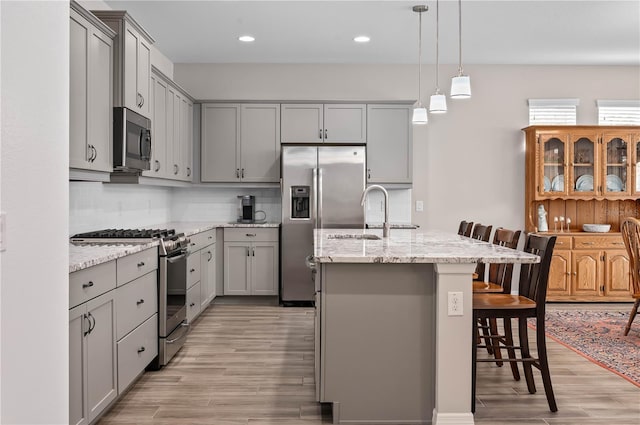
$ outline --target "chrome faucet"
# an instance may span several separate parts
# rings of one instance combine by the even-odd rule
[[[374,189],[378,189],[382,191],[384,195],[385,211],[385,217],[383,225],[383,237],[388,237],[390,229],[389,218],[389,200],[388,193],[385,188],[379,185],[371,185],[365,189],[362,194],[361,199],[361,205],[364,206],[365,200],[367,195],[370,191]]]

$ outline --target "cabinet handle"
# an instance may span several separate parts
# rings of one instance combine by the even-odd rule
[[[236,170],[236,178],[240,178],[240,173],[239,175],[240,171],[238,167]]]
[[[207,260],[208,262],[211,261],[212,257],[212,255],[211,251],[207,251],[207,252],[209,255],[209,259]]]
[[[209,235],[211,236],[208,236],[208,238],[209,240],[214,238],[212,237],[214,236]]]
[[[187,167],[187,176],[190,177],[191,175],[191,168],[189,167]]]
[[[255,256],[255,248],[252,248],[252,256],[256,257]]]
[[[573,272],[573,276],[577,276],[577,272]]]
[[[95,323],[96,325],[95,319],[90,312],[89,314],[88,312],[88,319],[90,323],[90,327],[88,331],[89,335],[95,328]]]
[[[624,245],[624,243],[620,242],[613,242],[613,245]]]
[[[254,237],[257,235],[254,233],[247,233],[246,236],[249,237]]]
[[[324,131],[324,136],[325,140],[328,139],[328,131],[326,128]]]
[[[88,317],[87,314],[83,314],[83,320],[87,320],[89,323],[89,327],[83,332],[83,336],[85,336],[89,334],[91,327],[91,322]]]
[[[371,169],[369,169],[371,168],[367,169],[367,178],[370,179],[371,177]]]
[[[144,105],[145,101],[144,96],[142,95],[140,95],[141,99],[141,107]]]
[[[594,242],[583,242],[583,245],[594,245]]]
[[[246,250],[247,254],[247,257],[251,256],[250,255],[250,250],[247,246],[247,252]]]
[[[160,170],[161,166],[159,161],[157,160],[155,160],[155,171],[158,172]]]
[[[140,305],[144,303],[144,299],[141,299],[137,301],[136,304],[136,305]]]
[[[196,304],[192,302],[191,304],[190,302],[190,307],[194,307],[195,305]]]
[[[195,270],[193,267],[191,270],[190,268],[190,273],[196,272],[195,271]]]
[[[140,93],[137,93],[137,106],[140,107],[142,106],[141,101],[141,97],[142,97]]]
[[[571,273],[569,272],[564,273],[567,275],[571,275]]]
[[[136,351],[139,353],[141,353],[145,351],[145,347],[143,347],[145,346],[141,347]]]
[[[319,129],[319,139],[322,139],[322,133],[323,133],[322,129]]]
[[[82,286],[84,289],[95,286],[93,281],[89,281],[89,282],[82,285]]]
[[[177,175],[179,170],[179,168],[177,164],[174,164],[174,175]]]
[[[137,265],[137,267],[141,267],[145,265],[145,263],[141,261],[141,263],[140,261]]]
[[[92,147],[92,148],[94,152],[94,155],[92,161],[93,163],[97,158],[97,150],[93,144]]]
[[[190,243],[190,246],[195,246],[196,244],[197,243],[194,242]]]
[[[241,171],[241,177],[244,178],[244,168],[242,168]]]

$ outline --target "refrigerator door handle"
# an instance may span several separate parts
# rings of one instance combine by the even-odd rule
[[[317,178],[318,182],[317,191],[317,199],[318,197],[317,203],[318,207],[317,218],[317,225],[320,230],[323,226],[322,222],[322,218],[323,210],[322,212],[323,196],[323,183],[322,168],[317,168]]]
[[[313,223],[313,228],[318,230],[318,215],[317,208],[318,198],[317,194],[318,190],[318,168],[312,168],[312,180],[313,178],[312,187],[313,192],[311,200],[313,204],[311,207],[311,215]]]

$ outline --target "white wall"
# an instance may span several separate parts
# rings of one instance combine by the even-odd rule
[[[520,129],[528,125],[527,98],[579,97],[578,124],[597,124],[596,99],[640,99],[640,67],[467,65],[464,70],[471,76],[473,96],[470,100],[449,101],[449,111],[446,115],[432,116],[428,125],[414,127],[414,181],[412,199],[425,201],[424,213],[413,212],[412,221],[428,229],[453,230],[464,219],[507,227],[524,227],[524,139]],[[174,79],[198,100],[404,100],[417,98],[416,65],[317,65],[261,64],[175,64]],[[425,104],[433,90],[433,69],[423,65],[422,84],[422,99]],[[441,66],[441,87],[448,93],[450,76],[456,73],[456,66]]]
[[[0,254],[2,260],[1,281],[1,377],[0,422],[6,424],[68,424],[68,190],[69,66],[69,4],[63,1],[17,2],[1,1],[1,15],[1,94],[0,98],[2,151],[0,180],[3,210],[7,213],[6,239],[8,248]]]

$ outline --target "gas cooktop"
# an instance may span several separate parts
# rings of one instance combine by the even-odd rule
[[[96,231],[81,233],[72,236],[72,240],[76,239],[145,239],[167,238],[175,235],[175,229],[105,229]]]

